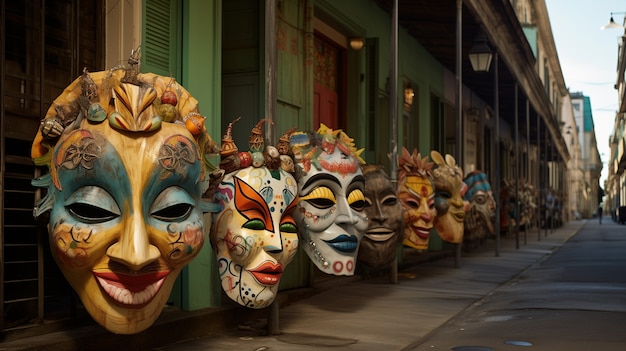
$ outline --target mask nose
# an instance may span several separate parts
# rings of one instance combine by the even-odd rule
[[[131,216],[125,225],[119,241],[110,246],[107,251],[107,255],[112,260],[125,265],[134,271],[138,271],[144,267],[157,260],[160,256],[160,252],[158,248],[150,243],[144,220],[139,216]]]
[[[358,218],[353,214],[352,209],[345,198],[337,198],[337,208],[338,214],[335,221],[338,224],[342,224],[353,225],[358,222]]]
[[[266,252],[271,253],[279,253],[283,251],[282,242],[282,236],[279,230],[275,233],[266,232],[265,234],[263,248]]]
[[[371,219],[371,220],[375,221],[379,223],[383,223],[387,219],[382,209],[382,204],[378,201],[374,200],[373,203],[374,208],[373,215]]]

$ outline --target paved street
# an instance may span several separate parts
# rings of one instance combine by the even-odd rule
[[[267,336],[264,320],[210,336],[162,346],[158,350],[302,350],[332,349],[337,350],[450,350],[465,351],[518,350],[522,347],[529,347],[533,350],[626,350],[626,335],[623,328],[626,323],[626,226],[616,225],[607,216],[600,226],[596,220],[571,222],[556,231],[541,231],[541,241],[537,240],[538,232],[528,233],[525,244],[521,234],[517,250],[514,237],[502,238],[499,256],[494,255],[495,241],[488,241],[476,251],[463,254],[459,268],[454,268],[454,259],[449,257],[421,264],[400,272],[399,285],[389,284],[388,277],[357,281],[338,286],[306,299],[284,306],[280,310],[280,335]]]
[[[425,340],[410,350],[448,350],[456,346],[488,346],[476,350],[519,350],[522,345],[538,351],[559,350],[577,351],[600,350],[626,350],[626,234],[626,226],[616,225],[607,216],[599,226],[597,220],[589,221],[580,232],[558,250],[464,311]]]
[[[615,224],[606,216],[600,226],[597,219],[570,222],[554,231],[541,230],[539,239],[537,230],[520,236],[518,249],[514,236],[502,237],[497,256],[495,240],[489,240],[472,252],[464,252],[456,269],[454,257],[412,253],[406,259],[399,274],[398,284],[391,284],[388,276],[372,278],[330,279],[331,284],[313,294],[296,290],[283,292],[278,296],[281,302],[277,335],[268,335],[266,313],[258,313],[259,319],[250,318],[237,326],[230,316],[244,310],[239,305],[210,313],[197,313],[168,325],[168,314],[145,332],[134,336],[116,336],[94,326],[0,344],[0,350],[139,350],[182,351],[205,350],[248,350],[252,351],[315,350],[400,350],[404,351],[439,350],[472,351],[511,350],[581,350],[624,351],[626,345],[626,226]],[[192,330],[220,322],[233,328],[198,337]]]

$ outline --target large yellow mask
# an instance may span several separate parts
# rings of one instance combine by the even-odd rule
[[[171,78],[150,74],[137,74],[133,65],[124,69],[90,73],[86,72],[69,86],[52,104],[33,143],[32,156],[37,164],[49,166],[50,174],[34,181],[36,185],[49,188],[47,194],[35,209],[36,216],[50,211],[49,231],[52,254],[67,279],[94,320],[111,332],[122,334],[135,334],[151,326],[159,315],[169,296],[175,280],[181,269],[195,257],[202,247],[209,224],[205,223],[203,213],[216,211],[218,207],[203,198],[209,179],[204,160],[205,153],[215,151],[211,139],[204,129],[203,117],[199,115],[196,100]]]

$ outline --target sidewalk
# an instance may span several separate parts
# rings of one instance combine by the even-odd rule
[[[336,280],[333,287],[301,289],[279,293],[278,335],[267,335],[267,311],[247,309],[239,306],[228,306],[208,312],[164,312],[155,325],[140,334],[129,336],[113,335],[96,326],[80,328],[0,344],[0,350],[68,350],[97,349],[138,350],[142,349],[165,350],[316,350],[332,347],[338,350],[407,350],[458,314],[557,249],[581,228],[587,221],[571,221],[554,231],[541,229],[539,241],[537,229],[527,234],[525,243],[523,231],[519,236],[519,250],[514,236],[500,238],[499,255],[495,254],[496,240],[489,240],[472,252],[463,252],[456,268],[454,256],[437,257],[436,252],[413,257],[415,264],[404,264],[400,267],[397,284],[391,284],[388,275],[362,280],[357,277]],[[218,333],[220,326],[234,326]],[[611,222],[606,216],[602,222]]]
[[[454,268],[454,257],[447,257],[413,266],[400,271],[398,284],[389,284],[389,276],[353,282],[336,287],[280,308],[279,335],[265,336],[262,329],[238,328],[210,336],[161,347],[157,350],[317,350],[330,347],[340,350],[399,350],[408,349],[462,311],[557,249],[580,229],[587,221],[573,221],[545,236],[545,230],[541,230],[541,238],[539,242],[537,230],[528,233],[524,245],[524,234],[520,233],[519,250],[514,237],[501,237],[499,255],[495,257],[495,240],[488,241],[473,252],[462,254],[458,268]]]

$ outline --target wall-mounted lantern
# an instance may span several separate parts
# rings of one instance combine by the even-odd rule
[[[405,110],[410,111],[413,103],[414,95],[415,95],[410,83],[407,83],[404,89],[404,97],[403,101],[404,101],[403,105]]]
[[[626,14],[626,12],[611,12],[610,20],[609,23],[608,23],[604,25],[600,28],[601,30],[612,29],[624,29],[624,26],[619,24],[614,21],[613,15],[616,14]]]
[[[352,49],[356,51],[361,50],[364,45],[365,40],[361,37],[354,37],[349,39],[349,44]]]
[[[492,54],[491,50],[487,44],[486,38],[483,33],[479,33],[476,38],[473,46],[469,52],[469,59],[471,63],[473,70],[477,72],[488,72],[489,70],[493,55]]]

